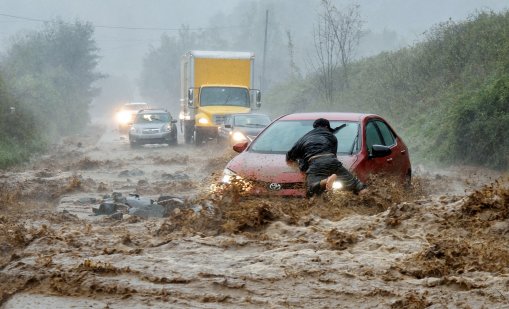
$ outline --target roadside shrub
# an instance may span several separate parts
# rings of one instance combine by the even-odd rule
[[[506,137],[509,130],[509,75],[505,75],[487,84],[471,97],[460,101],[451,109],[452,131],[450,137],[451,151],[453,156],[458,158],[465,163],[472,163],[497,168],[505,169],[509,168],[509,138]]]
[[[95,71],[98,59],[97,48],[93,39],[93,25],[81,22],[69,23],[58,20],[47,23],[41,31],[27,32],[13,39],[0,63],[0,169],[26,160],[32,154],[45,148],[49,141],[53,141],[69,133],[80,132],[89,121],[88,107],[98,90],[92,84],[103,76]]]
[[[8,166],[22,162],[30,157],[33,152],[41,150],[43,146],[43,140],[40,134],[39,125],[35,120],[31,112],[28,111],[9,95],[0,73],[0,168],[4,168]]]
[[[278,109],[288,112],[311,110],[364,112],[380,114],[388,119],[409,146],[413,161],[438,161],[444,163],[458,163],[479,165],[501,169],[509,169],[509,139],[503,134],[509,130],[509,11],[499,13],[489,12],[476,12],[465,21],[450,21],[438,24],[427,31],[423,41],[402,49],[359,60],[350,67],[350,87],[335,94],[334,104],[325,108],[307,96],[290,81],[273,90],[279,94],[269,96],[277,99]],[[300,83],[312,85],[317,76],[309,76]]]

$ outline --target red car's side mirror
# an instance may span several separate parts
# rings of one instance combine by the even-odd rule
[[[372,148],[370,155],[370,158],[375,158],[384,157],[389,155],[392,153],[392,149],[391,151],[390,147],[382,145],[373,145]]]
[[[248,142],[247,141],[245,142],[239,143],[234,145],[233,148],[233,150],[239,153],[243,152],[247,147],[248,146]]]

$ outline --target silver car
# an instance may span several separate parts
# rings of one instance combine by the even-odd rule
[[[176,125],[177,121],[173,119],[170,113],[161,109],[146,109],[138,112],[129,131],[129,141],[132,148],[145,144],[168,144],[170,145],[177,144],[177,129]]]
[[[267,126],[271,123],[270,117],[264,114],[256,113],[245,113],[241,114],[237,114],[227,115],[224,120],[224,123],[218,128],[219,132],[219,137],[224,140],[227,140],[231,146],[246,141],[250,142]]]

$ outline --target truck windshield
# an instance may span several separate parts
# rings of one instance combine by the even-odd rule
[[[249,94],[247,88],[229,87],[205,87],[201,89],[200,100],[200,106],[236,106],[249,107]]]

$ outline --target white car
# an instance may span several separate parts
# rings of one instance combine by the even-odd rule
[[[140,110],[149,109],[149,105],[146,103],[126,103],[118,110],[115,117],[117,122],[119,131],[123,133],[127,132],[129,127],[134,120],[135,116]]]

